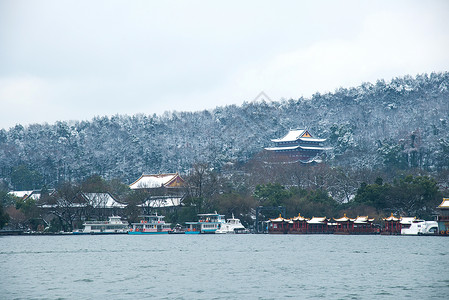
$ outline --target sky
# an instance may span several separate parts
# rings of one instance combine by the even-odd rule
[[[111,116],[117,114],[162,114],[166,111],[195,111],[252,101],[263,90],[271,100],[307,98],[316,93],[332,92],[341,87],[357,86],[364,82],[375,82],[379,79],[389,80],[406,75],[449,71],[449,1],[342,0],[338,1],[315,0],[307,1],[245,1],[173,0],[159,1],[107,0],[103,1],[89,0],[64,1],[54,0],[31,1],[19,0],[0,0],[0,128],[9,129],[17,124],[52,123],[59,120],[89,120],[96,116]]]

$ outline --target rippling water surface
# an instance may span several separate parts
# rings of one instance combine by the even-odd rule
[[[0,237],[0,267],[2,274],[0,281],[0,299],[7,299],[200,299],[277,299],[284,298],[307,299],[315,298],[336,299],[449,299],[449,239],[440,237],[302,235],[164,235],[153,236],[104,235],[98,236],[24,236]]]

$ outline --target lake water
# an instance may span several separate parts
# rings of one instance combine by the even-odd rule
[[[0,268],[2,275],[0,282],[0,299],[235,299],[281,299],[285,298],[304,299],[322,298],[327,299],[449,299],[449,239],[440,237],[304,235],[175,235],[131,236],[125,235],[89,236],[22,236],[0,237]]]

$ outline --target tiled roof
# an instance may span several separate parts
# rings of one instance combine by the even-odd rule
[[[143,174],[141,177],[131,184],[130,183],[130,188],[133,189],[156,188],[165,187],[176,179],[180,175],[177,173],[174,173],[170,174]]]

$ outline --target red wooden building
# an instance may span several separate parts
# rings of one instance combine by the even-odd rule
[[[383,229],[382,234],[401,234],[401,229],[402,227],[400,221],[402,219],[393,216],[393,213],[390,213],[392,214],[388,217],[383,219],[385,223],[385,225]]]
[[[299,212],[298,216],[294,217],[291,219],[289,219],[293,222],[290,231],[290,233],[298,233],[296,234],[303,233],[307,233],[308,224],[307,221],[310,220],[300,215],[300,213]]]
[[[332,230],[329,228],[328,223],[329,220],[325,217],[313,217],[313,218],[307,221],[307,233],[332,233]]]
[[[353,233],[358,234],[363,234],[378,233],[379,229],[374,226],[374,218],[371,219],[367,216],[357,216],[353,223]]]
[[[340,218],[336,219],[334,217],[335,222],[337,223],[334,229],[334,231],[335,233],[346,234],[352,233],[354,229],[354,223],[355,219],[348,218],[345,213],[344,216]]]
[[[289,219],[285,219],[280,214],[279,217],[275,219],[269,219],[268,224],[268,232],[276,234],[274,233],[284,234],[289,232],[292,223],[294,222]]]

